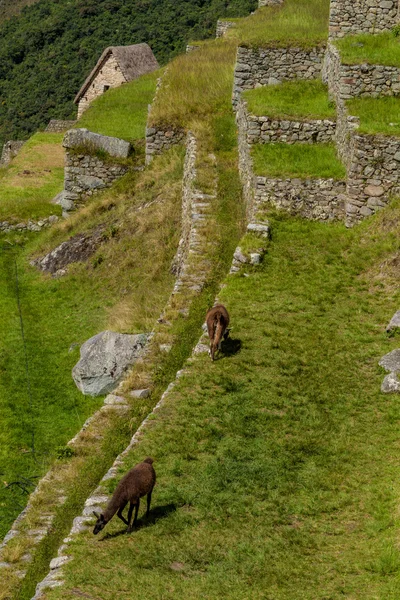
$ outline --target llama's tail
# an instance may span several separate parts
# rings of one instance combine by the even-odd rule
[[[154,463],[154,459],[150,457],[148,457],[142,462],[146,463],[150,464],[150,465]]]
[[[215,316],[216,324],[214,339],[214,345],[217,347],[220,343],[221,342],[224,331],[224,325],[223,320],[224,320],[221,314],[220,313]]]

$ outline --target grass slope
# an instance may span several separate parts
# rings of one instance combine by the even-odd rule
[[[64,171],[64,152],[61,145],[63,134],[37,133],[26,142],[17,156],[7,168],[0,168],[0,220],[34,220],[54,214],[62,215],[60,207],[49,204],[55,195],[63,189]]]
[[[280,6],[271,6],[260,9],[257,13],[238,23],[236,27],[227,32],[229,37],[237,40],[239,44],[251,47],[299,47],[309,49],[325,44],[328,36],[329,0],[287,0]]]
[[[344,179],[346,175],[344,166],[337,157],[335,147],[330,144],[316,144],[312,145],[300,144],[258,144],[253,146],[252,153],[255,174],[268,177],[283,177],[307,179],[308,178],[325,178]]]
[[[66,599],[84,596],[105,600],[199,598],[314,600],[318,598],[363,600],[376,598],[391,600],[399,597],[398,500],[400,491],[397,479],[399,410],[397,397],[382,395],[379,390],[383,375],[377,365],[379,358],[399,344],[384,334],[385,324],[399,305],[398,266],[400,209],[398,202],[356,230],[346,231],[343,225],[326,225],[277,216],[272,219],[273,238],[262,268],[247,271],[249,276],[230,278],[219,297],[231,310],[233,339],[213,365],[206,356],[196,359],[120,471],[149,455],[154,457],[158,477],[150,520],[141,519],[138,530],[127,536],[123,525],[116,517],[99,536],[81,535],[73,545],[74,560],[65,567],[66,587],[45,592],[46,600]]]
[[[386,32],[375,35],[363,34],[348,36],[335,41],[335,45],[339,48],[341,56],[342,62],[349,65],[366,63],[378,65],[384,65],[400,67],[400,37],[395,36],[393,32]]]
[[[148,105],[152,103],[156,89],[156,83],[162,72],[160,71],[139,78],[134,81],[115,89],[111,89],[96,100],[85,112],[75,127],[84,127],[94,132],[124,139],[134,142],[145,138],[145,127],[148,110]]]
[[[250,112],[258,116],[267,116],[273,118],[281,118],[293,120],[298,119],[302,120],[313,119],[327,119],[336,120],[336,113],[334,105],[329,99],[327,86],[323,84],[321,80],[306,81],[284,82],[278,85],[273,85],[265,86],[244,92],[243,96],[247,103]]]
[[[400,136],[400,99],[397,97],[384,97],[380,98],[355,98],[346,102],[350,114],[360,117],[360,126],[358,131],[361,133],[391,135]]]
[[[182,152],[175,151],[166,158],[160,159],[151,171],[139,175],[137,181],[129,177],[114,191],[110,191],[70,220],[35,238],[2,237],[0,303],[1,325],[0,354],[0,415],[2,426],[0,437],[0,472],[7,483],[42,474],[56,454],[56,448],[67,442],[99,404],[99,400],[87,399],[77,390],[71,376],[71,369],[79,358],[79,347],[86,339],[107,328],[123,332],[142,332],[150,330],[165,304],[174,279],[169,270],[179,239],[180,201],[183,160]],[[40,256],[78,232],[89,231],[103,225],[104,240],[97,253],[88,262],[71,265],[66,276],[59,280],[44,276],[27,264],[33,252]],[[4,534],[26,500],[17,488],[8,489],[3,487],[0,491],[0,538]],[[19,275],[19,282],[33,398],[32,403],[28,397],[25,364],[17,306],[14,271],[13,252],[16,253]],[[35,434],[36,462],[30,451],[32,430]],[[9,242],[17,242],[9,251]]]

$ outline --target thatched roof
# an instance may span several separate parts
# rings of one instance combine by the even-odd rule
[[[107,61],[112,54],[115,58],[127,82],[135,79],[140,76],[158,69],[159,65],[149,45],[145,43],[126,46],[114,46],[106,48],[102,54],[95,67],[86,80],[73,102],[78,103],[81,98],[85,93],[97,75],[99,71]]]

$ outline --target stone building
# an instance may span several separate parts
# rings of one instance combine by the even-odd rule
[[[131,81],[144,74],[152,72],[158,69],[159,65],[150,47],[145,43],[128,46],[115,46],[106,48],[92,71],[81,88],[74,101],[78,106],[78,119],[82,115],[85,110],[90,106],[91,102],[109,89],[114,88]]]

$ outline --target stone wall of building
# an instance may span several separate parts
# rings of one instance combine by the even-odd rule
[[[83,112],[88,108],[93,100],[101,95],[109,88],[114,88],[126,83],[126,79],[121,70],[114,56],[112,54],[106,61],[86,91],[85,95],[80,99],[78,107],[78,119],[82,116]]]
[[[309,179],[305,180],[297,179],[284,179],[261,177],[256,177],[255,200],[258,209],[264,204],[271,205],[279,209],[283,209],[294,215],[308,219],[321,221],[344,220],[345,215],[346,189],[346,182],[332,179]]]
[[[25,142],[23,141],[9,141],[4,144],[0,160],[0,167],[6,167],[11,161],[20,151]]]
[[[183,142],[186,133],[180,129],[176,130],[171,127],[164,129],[156,126],[152,127],[151,126],[146,128],[146,164],[150,164],[154,156],[161,154],[169,149],[173,146]]]
[[[219,38],[224,36],[229,29],[235,26],[235,22],[234,22],[227,20],[218,20],[217,23],[216,34],[216,38]]]
[[[235,68],[233,98],[235,104],[243,90],[253,89],[261,85],[275,84],[285,80],[308,79],[315,79],[321,76],[325,53],[325,48],[315,48],[309,51],[298,48],[260,48],[256,49],[239,47],[237,54],[237,62]]]
[[[343,37],[348,34],[367,33],[377,33],[390,29],[396,25],[399,19],[399,0],[331,0],[330,7],[330,13],[329,34],[331,38]]]
[[[50,133],[62,133],[73,127],[76,123],[76,121],[70,120],[58,120],[52,119],[48,124],[45,130],[45,132]]]

